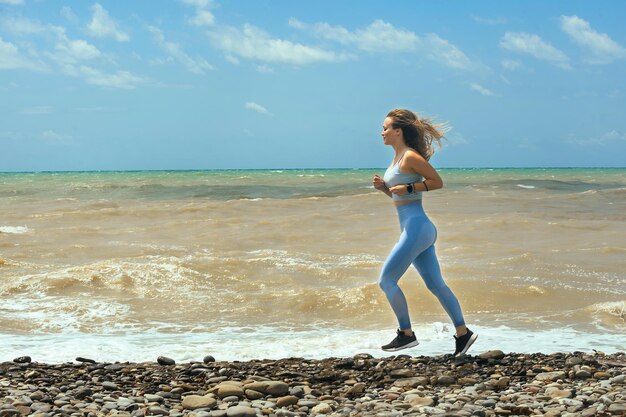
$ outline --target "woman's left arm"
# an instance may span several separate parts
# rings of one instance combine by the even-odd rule
[[[443,181],[433,166],[419,154],[412,152],[407,152],[402,161],[401,166],[401,171],[411,171],[420,175],[424,178],[423,182],[412,183],[414,192],[432,191],[443,187]],[[391,187],[389,190],[393,193],[400,195],[404,195],[408,193],[408,184],[401,184]]]
[[[420,183],[413,183],[414,191],[431,191],[443,188],[443,180],[435,169],[427,160],[417,153],[411,152],[404,158],[404,165],[408,165],[405,169],[409,169],[414,172],[421,175],[424,179],[424,181]]]

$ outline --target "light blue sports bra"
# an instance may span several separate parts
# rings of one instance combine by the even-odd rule
[[[405,152],[396,163],[387,169],[383,178],[385,185],[389,188],[397,185],[422,182],[423,178],[421,175],[413,173],[409,174],[401,173],[399,165],[407,151]],[[421,200],[422,196],[422,192],[415,192],[401,196],[394,193],[392,195],[392,201],[408,201]]]

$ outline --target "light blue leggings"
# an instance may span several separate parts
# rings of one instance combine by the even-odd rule
[[[422,206],[421,200],[396,207],[400,221],[401,233],[399,240],[392,250],[383,267],[379,281],[379,285],[384,292],[398,320],[399,328],[403,330],[411,327],[406,298],[397,283],[412,263],[423,279],[428,289],[436,296],[451,319],[455,327],[465,324],[459,303],[456,297],[443,280],[434,247],[437,235],[436,228],[426,215]]]

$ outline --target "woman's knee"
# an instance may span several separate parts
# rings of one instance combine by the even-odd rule
[[[382,275],[379,280],[378,283],[379,287],[386,293],[393,289],[398,284],[394,280],[389,278],[384,275]]]
[[[435,296],[439,297],[448,293],[451,292],[451,291],[447,285],[443,282],[432,282],[426,281],[426,285],[430,292],[434,294]]]

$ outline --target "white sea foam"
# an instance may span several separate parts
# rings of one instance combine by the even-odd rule
[[[31,230],[26,226],[0,226],[0,233],[15,234],[24,234],[29,232]]]
[[[535,189],[536,187],[531,185],[517,184],[517,188],[518,187],[526,189]]]
[[[163,355],[174,358],[177,362],[199,361],[209,353],[219,360],[278,359],[288,357],[302,357],[316,359],[331,357],[350,357],[357,353],[369,353],[379,358],[391,355],[380,350],[380,345],[388,342],[393,336],[393,330],[356,330],[319,325],[314,328],[303,330],[273,327],[204,329],[199,328],[182,333],[156,329],[136,331],[130,333],[90,334],[72,333],[29,335],[0,334],[0,361],[9,361],[18,356],[29,355],[36,361],[56,363],[74,360],[78,356],[90,357],[99,361],[155,361],[158,356]],[[626,341],[616,335],[582,333],[571,328],[536,331],[520,330],[503,326],[495,327],[472,326],[472,330],[479,334],[479,338],[469,353],[476,354],[489,350],[498,349],[506,352],[529,353],[540,352],[545,353],[599,350],[608,353],[626,350]],[[413,355],[438,355],[453,352],[453,327],[440,322],[413,327],[421,344],[417,347],[402,352]],[[532,343],[519,343],[524,340],[532,340]]]

